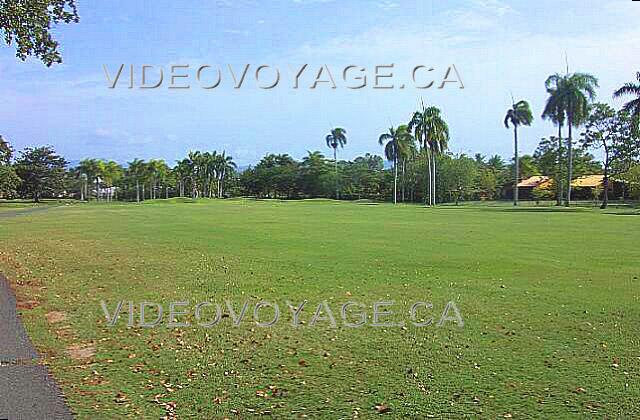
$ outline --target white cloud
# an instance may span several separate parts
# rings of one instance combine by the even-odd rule
[[[382,0],[378,2],[378,7],[382,9],[383,10],[388,11],[393,9],[397,9],[399,6],[399,4],[393,1],[389,0]]]
[[[514,9],[509,5],[499,0],[471,0],[471,6],[480,9],[482,9],[488,12],[496,15],[500,17],[510,13],[514,12]]]

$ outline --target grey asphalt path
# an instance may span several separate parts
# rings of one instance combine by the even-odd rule
[[[37,353],[29,339],[19,318],[16,307],[16,300],[5,277],[0,274],[0,419],[19,420],[43,419],[60,420],[73,419],[71,412],[67,406],[59,389],[44,365],[38,364]]]

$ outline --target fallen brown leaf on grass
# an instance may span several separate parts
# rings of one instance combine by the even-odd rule
[[[128,402],[128,399],[126,395],[122,393],[118,393],[115,398],[114,401],[118,404],[124,404]]]
[[[95,345],[83,344],[77,344],[71,345],[67,347],[67,352],[70,357],[77,360],[83,360],[88,359],[94,356],[96,352],[96,348]]]
[[[378,414],[383,414],[387,413],[391,411],[391,408],[386,405],[382,404],[379,404],[374,406],[375,409]]]
[[[67,317],[66,313],[57,311],[48,312],[45,316],[48,322],[52,324],[61,322],[66,321]]]

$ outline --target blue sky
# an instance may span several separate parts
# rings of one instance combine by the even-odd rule
[[[195,7],[167,1],[123,1],[93,2],[78,0],[81,23],[57,28],[65,63],[48,69],[35,60],[17,61],[12,48],[0,47],[0,133],[18,149],[30,145],[51,144],[71,161],[93,156],[125,162],[134,158],[162,158],[171,164],[191,150],[226,150],[242,165],[254,163],[267,152],[288,153],[299,159],[309,150],[325,150],[324,137],[332,125],[346,127],[349,141],[340,157],[351,158],[364,153],[382,153],[376,139],[391,124],[405,123],[421,101],[441,107],[451,129],[451,151],[511,156],[513,135],[501,125],[503,116],[513,97],[529,100],[538,118],[545,100],[544,81],[549,74],[564,71],[566,51],[571,71],[587,71],[600,78],[599,100],[620,106],[622,102],[611,99],[612,90],[633,79],[640,66],[640,26],[640,3],[627,0],[534,1],[468,0],[464,1],[340,0],[219,0]],[[321,86],[314,90],[307,88],[314,77],[307,78],[298,91],[291,88],[290,74],[304,63],[315,71],[325,63],[337,78],[347,64],[366,67],[370,86],[375,65],[395,63],[396,78],[403,81],[415,64],[433,67],[437,80],[451,63],[457,68],[466,89],[448,86],[443,89],[349,89],[339,82],[337,90]],[[148,64],[169,71],[171,64],[222,66],[224,80],[217,89],[168,90],[165,86],[152,90],[108,88],[102,65],[114,71],[121,64],[135,64],[139,80],[139,65]],[[266,64],[280,69],[283,78],[277,89],[260,90],[251,77],[241,89],[233,89],[227,67],[230,63],[240,71],[245,64],[251,64],[250,77],[256,66]],[[522,130],[522,152],[531,153],[541,137],[556,133],[552,125],[537,118],[533,127]]]

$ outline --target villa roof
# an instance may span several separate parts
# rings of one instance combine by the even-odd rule
[[[603,184],[604,175],[588,175],[582,176],[577,178],[572,181],[572,186],[575,187],[591,187],[589,188],[602,187]]]
[[[529,187],[534,188],[543,184],[550,180],[550,178],[546,176],[533,176],[519,182],[517,187]]]

